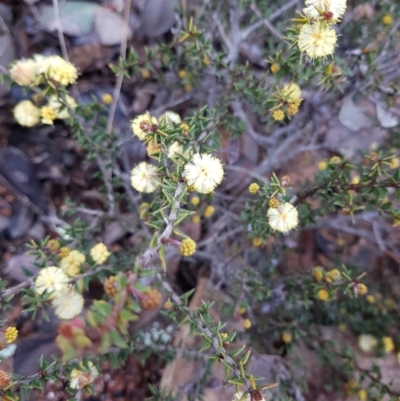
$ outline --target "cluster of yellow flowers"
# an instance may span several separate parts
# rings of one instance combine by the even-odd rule
[[[298,113],[300,105],[302,101],[302,95],[300,87],[295,83],[294,82],[287,84],[283,85],[281,89],[278,89],[276,94],[274,96],[278,101],[278,105],[273,108],[272,114],[272,118],[276,121],[282,121],[286,115],[289,119],[293,116]]]
[[[42,269],[35,279],[34,289],[38,295],[48,294],[56,313],[59,318],[68,320],[80,314],[82,310],[84,302],[82,295],[75,291],[73,286],[70,283],[71,278],[80,274],[82,265],[85,263],[86,259],[85,255],[75,249],[71,251],[67,248],[60,248],[59,253],[61,258],[60,263],[60,267],[50,266]],[[100,243],[90,249],[90,255],[96,264],[102,264],[107,260],[110,254],[104,244]],[[54,244],[50,245],[54,248]],[[69,250],[66,253],[65,249]]]
[[[185,150],[183,145],[179,141],[174,141],[170,146],[168,150],[168,157],[180,163],[184,160],[191,160],[184,166],[184,174],[187,185],[191,187],[198,192],[206,194],[212,192],[221,183],[224,174],[222,164],[220,160],[208,154],[201,154],[197,153],[192,156],[190,148]],[[180,116],[175,113],[167,112],[160,118],[160,122],[154,117],[147,113],[136,117],[132,122],[132,128],[134,135],[147,144],[147,149],[150,157],[160,152],[161,148],[153,140],[155,134],[160,133],[166,135],[159,129],[160,123],[172,127],[176,124],[181,123]],[[151,193],[155,191],[161,184],[162,178],[156,166],[146,162],[141,162],[131,170],[131,184],[138,192]],[[182,129],[187,129],[187,127],[182,124]]]
[[[340,21],[347,7],[347,0],[305,0],[306,7],[302,10],[307,22],[301,27],[298,39],[298,44],[300,51],[304,52],[312,59],[329,56],[333,54],[337,39],[336,33],[332,26]]]
[[[75,82],[78,76],[76,67],[59,56],[46,56],[37,55],[30,59],[19,60],[12,65],[9,70],[10,78],[19,85],[33,87],[38,86],[45,82],[49,85],[55,88],[59,85],[66,86]],[[65,97],[65,106],[55,96],[51,96],[46,104],[39,107],[30,100],[24,100],[19,102],[13,109],[14,118],[21,126],[31,127],[39,123],[52,125],[55,119],[65,119],[69,117],[68,109],[75,109],[77,105],[74,99],[67,95]]]

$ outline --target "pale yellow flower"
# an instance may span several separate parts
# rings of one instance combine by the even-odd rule
[[[284,233],[286,233],[298,226],[298,212],[296,208],[290,203],[286,202],[286,203],[281,204],[276,208],[269,208],[267,214],[269,224],[272,229]]]
[[[293,103],[298,106],[301,102],[302,100],[300,87],[295,83],[290,83],[292,84],[284,84],[281,90],[282,95],[286,100],[287,102],[292,103]]]
[[[156,167],[146,162],[142,162],[132,169],[131,174],[131,184],[138,192],[149,193],[153,192],[157,189],[161,182],[161,178],[160,178]]]
[[[38,71],[39,67],[37,62],[32,59],[22,59],[13,64],[9,71],[11,79],[19,85],[22,86],[33,86],[37,83]]]
[[[44,124],[49,125],[53,125],[54,121],[56,118],[56,113],[54,109],[50,106],[44,106],[40,108],[41,118],[41,122]]]
[[[347,4],[347,0],[306,0],[305,4],[307,7],[303,9],[303,13],[310,18],[317,18],[320,14],[317,8],[324,14],[326,21],[334,23],[338,21],[342,17],[346,10]],[[328,17],[330,16],[329,13],[333,14],[329,19]]]
[[[64,270],[67,275],[71,277],[77,276],[80,272],[81,268],[81,266],[85,261],[86,260],[85,255],[80,252],[76,250],[72,250],[66,257],[61,259],[60,263],[60,267]]]
[[[166,122],[165,123],[169,126],[173,126],[175,123],[176,125],[181,123],[181,119],[180,115],[174,112],[170,111],[165,111],[163,115],[160,117],[160,121]]]
[[[14,107],[13,112],[14,117],[19,125],[27,127],[31,127],[39,123],[41,114],[40,109],[33,104],[30,100],[22,100]]]
[[[170,146],[168,149],[168,158],[172,159],[176,159],[179,160],[178,154],[179,155],[180,155],[187,159],[189,159],[191,154],[190,148],[188,148],[185,152],[183,147],[184,146],[177,141],[174,141]]]
[[[51,293],[50,298],[54,298],[55,295],[61,291],[67,288],[68,283],[69,279],[63,270],[55,266],[51,266],[41,270],[37,276],[35,280],[35,290],[40,296],[44,293]]]
[[[101,243],[99,243],[92,247],[90,251],[90,255],[93,260],[97,264],[102,264],[107,260],[110,255],[110,253],[107,248],[105,244]]]
[[[88,361],[86,368],[81,362],[79,369],[73,369],[70,374],[70,382],[69,386],[73,389],[82,389],[93,381],[99,374],[97,369],[91,361]]]
[[[335,45],[337,41],[336,32],[325,23],[323,22],[317,22],[313,24],[306,24],[301,28],[298,40],[298,44],[300,51],[305,52],[311,59],[323,57],[333,54]]]
[[[84,298],[80,294],[76,292],[72,289],[66,289],[57,294],[57,297],[53,299],[52,305],[55,309],[55,314],[61,319],[65,320],[69,320],[76,316],[80,314],[83,308],[84,302]]]
[[[39,65],[39,72],[44,74],[50,81],[54,81],[66,86],[75,82],[78,76],[76,67],[68,61],[59,56],[54,56],[44,57],[37,54],[34,58]]]
[[[387,354],[391,353],[395,350],[395,346],[394,342],[392,338],[388,336],[386,336],[382,338],[383,346],[384,344],[384,349]]]
[[[209,154],[195,154],[190,162],[184,167],[186,181],[189,186],[193,186],[196,191],[204,194],[211,193],[222,181],[224,173],[221,161]]]
[[[156,118],[151,116],[148,112],[138,116],[132,121],[131,126],[134,134],[142,141],[146,139],[148,135],[156,132],[158,128],[158,123]]]
[[[378,341],[374,336],[370,335],[363,334],[358,337],[358,345],[359,347],[362,351],[367,353],[373,351],[376,347],[378,343]]]
[[[69,108],[75,110],[77,106],[76,102],[71,96],[67,95],[65,101],[67,105],[67,107],[66,107],[58,100],[56,96],[55,97],[54,95],[49,98],[48,105],[50,107],[54,110],[55,115],[57,119],[66,119],[70,117]]]

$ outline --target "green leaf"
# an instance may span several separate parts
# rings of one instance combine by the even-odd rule
[[[239,354],[246,348],[246,344],[244,344],[244,345],[237,349],[229,352],[230,356],[236,357]]]
[[[124,339],[121,336],[116,330],[111,330],[110,332],[110,336],[112,343],[118,347],[123,348],[127,348],[128,346]]]
[[[160,259],[162,267],[164,272],[168,269],[167,268],[165,257],[165,250],[164,246],[161,246],[158,251],[158,252]]]

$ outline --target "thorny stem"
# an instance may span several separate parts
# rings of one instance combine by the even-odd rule
[[[194,314],[193,310],[186,306],[184,304],[180,297],[174,291],[160,272],[156,273],[156,277],[160,282],[163,287],[167,292],[176,305],[178,305],[181,310],[195,323],[197,328],[205,337],[211,341],[215,350],[223,356],[224,362],[228,364],[232,368],[233,372],[238,379],[243,379],[246,386],[250,389],[252,388],[250,381],[246,378],[243,378],[241,374],[240,369],[236,362],[230,357],[228,353],[223,346],[221,347],[218,339],[204,323]]]

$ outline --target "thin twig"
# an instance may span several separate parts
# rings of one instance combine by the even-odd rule
[[[113,101],[110,107],[109,113],[108,115],[106,129],[109,134],[112,132],[112,127],[117,106],[122,86],[124,75],[120,74],[117,78],[114,89],[113,96]],[[128,33],[122,37],[120,52],[120,59],[125,60],[126,58],[127,43],[128,37]],[[124,8],[124,21],[127,26],[129,26],[128,22],[130,13],[131,1],[125,1]]]
[[[53,4],[55,16],[55,20],[57,28],[58,37],[60,44],[63,57],[65,60],[69,61],[67,49],[65,39],[63,34],[61,21],[59,9],[59,4],[58,0],[53,0]]]

